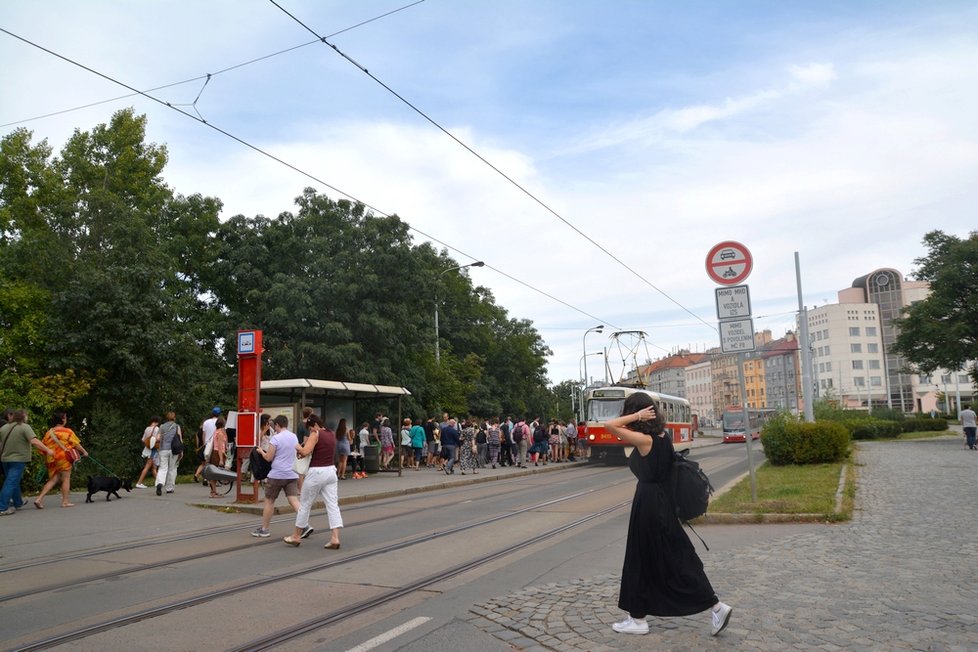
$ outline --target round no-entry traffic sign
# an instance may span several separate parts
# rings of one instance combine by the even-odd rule
[[[706,262],[706,269],[711,279],[720,284],[727,285],[733,285],[742,282],[751,272],[753,263],[751,254],[745,246],[735,241],[724,241],[714,246],[707,255]]]

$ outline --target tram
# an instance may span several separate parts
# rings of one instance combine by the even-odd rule
[[[763,426],[770,418],[776,414],[776,410],[768,408],[747,408],[748,422],[749,427],[745,428],[744,419],[744,409],[737,406],[728,406],[724,410],[722,417],[723,431],[723,443],[741,443],[746,442],[746,432],[750,432],[752,441],[759,439]]]
[[[634,393],[644,393],[651,397],[658,412],[664,415],[666,422],[666,429],[671,433],[675,449],[680,450],[690,447],[694,434],[694,426],[689,401],[684,398],[659,393],[640,388],[624,386],[611,386],[588,389],[585,394],[585,438],[588,458],[590,462],[610,464],[625,464],[633,448],[608,431],[601,423],[620,415],[625,399]]]

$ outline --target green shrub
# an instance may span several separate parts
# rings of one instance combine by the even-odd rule
[[[885,420],[865,415],[858,418],[851,418],[844,421],[843,424],[850,431],[852,439],[856,440],[873,439],[883,437],[897,437],[903,430],[902,421],[897,421]]]
[[[906,419],[906,415],[901,410],[887,407],[885,408],[879,407],[881,408],[873,408],[872,413],[873,418],[892,421],[898,421],[902,422]]]
[[[946,419],[932,419],[929,417],[918,416],[913,418],[904,420],[902,423],[903,432],[917,432],[944,431],[948,429],[948,423]]]
[[[761,440],[766,456],[771,463],[776,466],[792,464],[815,464],[835,462],[842,460],[848,455],[850,440],[849,430],[840,423],[828,420],[811,423],[802,423],[786,415],[780,415],[768,421],[762,432]]]

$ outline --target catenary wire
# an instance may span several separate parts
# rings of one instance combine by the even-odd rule
[[[703,319],[658,287],[637,271],[565,218],[526,188],[504,172],[445,128],[419,108],[374,75],[335,45],[327,41],[328,36],[321,36],[314,30],[293,14],[280,5],[276,0],[268,0],[274,5],[342,57],[348,61],[431,124],[489,167],[507,181],[556,218],[654,290],[703,324],[717,332],[717,327]]]
[[[206,80],[193,104],[181,104],[176,106],[194,106],[209,81],[212,77],[315,44],[319,42],[318,38],[313,40],[229,66],[212,73],[197,76],[183,80],[144,90],[142,92],[148,93],[198,81]],[[0,128],[21,124],[80,110],[137,96],[141,93],[138,91],[124,95],[28,118],[0,124]],[[416,1],[334,32],[323,38],[331,38],[407,9],[426,1],[416,0]]]
[[[0,26],[0,31],[12,37],[86,71],[125,88],[140,96],[162,105],[214,130],[248,148],[318,183],[384,217],[390,217],[391,215],[334,186],[289,162],[221,128],[174,105],[135,88],[108,75],[12,32]],[[613,323],[591,314],[528,283],[511,275],[503,270],[486,263],[486,267],[507,278],[564,306],[592,319],[603,321],[617,328]],[[479,258],[461,250],[415,227],[408,225],[408,229],[461,255],[476,262]]]

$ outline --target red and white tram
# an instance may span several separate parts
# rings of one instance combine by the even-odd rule
[[[651,397],[658,412],[665,416],[667,430],[671,432],[675,450],[689,448],[694,436],[694,424],[688,399],[622,385],[588,389],[585,394],[585,440],[587,444],[587,454],[590,461],[611,464],[625,464],[633,448],[614,435],[608,432],[602,423],[615,417],[620,416],[625,399],[634,393],[644,393]]]

